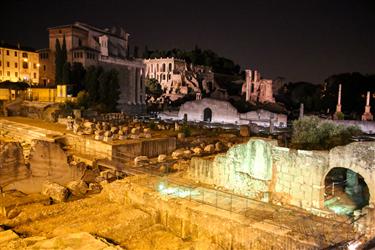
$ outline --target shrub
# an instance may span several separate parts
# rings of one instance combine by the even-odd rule
[[[67,101],[59,105],[60,110],[60,114],[64,117],[71,116],[73,115],[73,108],[74,110],[76,106],[75,103],[74,103],[70,101]]]
[[[77,106],[80,107],[88,108],[89,106],[89,96],[87,92],[85,91],[80,91],[77,95]]]
[[[191,136],[191,130],[187,124],[184,124],[183,126],[183,130],[182,130],[186,138],[187,137]]]
[[[340,145],[345,145],[351,142],[351,137],[355,135],[359,135],[361,132],[359,128],[354,126],[348,127],[341,125],[337,125],[330,121],[325,121],[321,120],[317,117],[313,116],[307,116],[299,120],[294,121],[293,124],[292,142],[291,147],[300,149],[317,150],[327,150]]]
[[[150,121],[149,123],[149,127],[151,130],[155,130],[157,126],[156,125],[154,121]]]

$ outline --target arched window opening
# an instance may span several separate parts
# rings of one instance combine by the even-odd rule
[[[212,110],[209,108],[205,108],[204,111],[204,117],[203,117],[205,122],[211,122],[212,120]]]

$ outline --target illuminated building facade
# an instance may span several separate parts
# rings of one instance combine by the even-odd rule
[[[99,66],[104,68],[105,70],[116,69],[118,74],[120,89],[120,98],[118,104],[119,111],[128,112],[138,112],[145,107],[144,65],[142,59],[129,59],[128,54],[128,41],[129,35],[123,28],[101,29],[84,23],[76,22],[72,24],[48,28],[49,36],[49,48],[39,50],[41,69],[41,83],[45,85],[55,84],[55,49],[57,39],[62,46],[65,37],[67,53],[67,61],[72,65],[75,63],[80,63],[86,68],[90,66]]]
[[[37,85],[39,82],[39,68],[40,66],[39,61],[39,57],[38,53],[33,50],[29,48],[25,48],[20,46],[0,45],[0,81],[6,81],[17,82],[21,81],[26,82],[32,85]]]

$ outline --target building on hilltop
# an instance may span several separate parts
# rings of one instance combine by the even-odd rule
[[[40,66],[38,53],[34,50],[30,48],[25,47],[21,47],[20,45],[15,46],[4,44],[0,44],[0,81],[23,82],[29,83],[31,85],[37,85],[39,81],[39,68]]]
[[[41,64],[40,81],[43,85],[50,85],[55,84],[55,48],[57,39],[61,45],[65,36],[67,52],[67,61],[71,63],[80,63],[86,68],[90,66],[100,66],[105,69],[116,69],[118,73],[120,89],[120,99],[118,103],[118,107],[120,111],[133,113],[143,110],[145,105],[144,68],[143,60],[139,59],[129,59],[128,52],[128,46],[129,34],[122,28],[102,29],[80,22],[76,22],[72,24],[48,28],[49,36],[49,48],[45,49],[39,50],[40,64]]]
[[[214,86],[214,74],[210,67],[198,65],[188,65],[184,60],[171,57],[162,58],[146,59],[144,61],[146,67],[145,77],[149,79],[156,79],[160,84],[163,91],[162,99],[167,97],[173,101],[183,97],[188,94],[194,93],[194,94],[203,92],[208,93],[213,92]]]
[[[274,103],[275,101],[274,97],[273,96],[273,91],[272,84],[273,86],[273,81],[268,79],[262,79],[259,72],[255,70],[253,71],[248,69],[244,72],[246,72],[246,77],[245,82],[242,87],[242,94],[246,94],[246,101],[251,102],[258,102],[262,103],[267,102]]]

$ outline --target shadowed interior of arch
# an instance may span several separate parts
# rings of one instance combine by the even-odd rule
[[[369,189],[363,177],[359,174],[349,169],[345,168],[332,168],[328,173],[325,178],[324,206],[330,210],[334,211],[336,214],[352,216],[355,210],[359,210],[368,205],[370,196]]]
[[[204,115],[203,113],[204,117],[204,121],[207,122],[211,122],[212,120],[212,110],[209,108],[205,108],[204,111]]]

